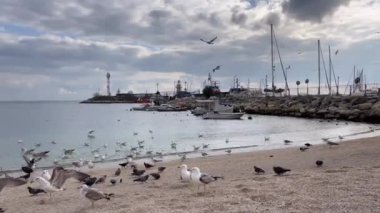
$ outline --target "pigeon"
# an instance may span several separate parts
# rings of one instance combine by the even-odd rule
[[[337,137],[341,140],[345,138],[344,137],[340,135]]]
[[[292,170],[284,168],[278,166],[274,166],[273,169],[273,170],[277,175],[281,175]]]
[[[40,193],[45,193],[47,192],[42,189],[37,188],[33,188],[29,186],[27,188],[29,192],[32,196],[36,195]]]
[[[117,181],[115,179],[111,179],[110,182],[112,185],[115,185]]]
[[[224,151],[228,154],[231,154],[232,150],[230,149]]]
[[[137,167],[133,165],[132,167],[133,169],[132,175],[137,176],[139,176],[145,173],[145,170],[139,170],[136,168]]]
[[[328,144],[326,145],[332,146],[336,146],[340,144],[335,142],[329,141],[325,142]]]
[[[141,182],[142,183],[147,181],[149,177],[149,175],[143,175],[145,176],[141,176],[133,180],[135,182]]]
[[[305,151],[310,148],[306,147],[300,147],[300,149],[299,147],[300,151]]]
[[[88,177],[90,178],[86,178],[84,182],[86,185],[91,186],[94,184],[96,184],[94,183],[98,180],[97,179],[96,177]]]
[[[28,180],[26,179],[30,178],[30,173],[28,173],[24,175],[18,177],[19,179],[23,179]]]
[[[208,155],[206,152],[202,152],[201,154],[204,158],[205,157]]]
[[[120,163],[119,165],[124,168],[126,168],[126,166],[127,166],[129,162],[124,162],[126,163]]]
[[[266,142],[270,140],[270,137],[265,137],[264,140]]]
[[[160,174],[158,173],[151,173],[150,175],[156,180],[160,179]]]
[[[114,176],[119,176],[121,173],[121,169],[119,168],[115,171]]]
[[[144,165],[146,169],[148,169],[154,167],[154,165],[144,162]]]
[[[289,144],[293,142],[293,141],[288,140],[284,140],[285,145],[286,144]]]
[[[256,173],[257,174],[263,173],[264,175],[265,171],[263,169],[256,166],[254,166],[254,170]]]
[[[323,165],[323,161],[322,160],[318,160],[315,162],[318,167],[322,166]]]
[[[29,174],[33,172],[33,169],[31,167],[27,166],[24,166],[20,169],[22,169],[22,171]]]
[[[158,172],[160,172],[160,173],[164,171],[166,168],[167,167],[158,167]]]
[[[307,147],[313,146],[309,143],[306,143],[304,145]]]
[[[98,179],[97,180],[95,183],[97,184],[102,183],[104,183],[107,177],[107,175],[104,175]]]

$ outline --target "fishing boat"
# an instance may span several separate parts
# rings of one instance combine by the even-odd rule
[[[212,111],[213,112],[208,112],[201,117],[204,119],[220,119],[224,120],[235,119],[241,119],[241,117],[245,114],[243,113],[226,113],[222,112]]]

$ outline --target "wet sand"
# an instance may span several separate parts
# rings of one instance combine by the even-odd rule
[[[161,175],[161,179],[157,180],[149,179],[145,184],[133,183],[130,168],[122,169],[121,177],[124,182],[113,187],[107,179],[107,183],[94,186],[102,191],[116,194],[110,201],[102,200],[95,202],[95,208],[91,208],[89,201],[79,196],[79,183],[74,180],[70,180],[64,185],[65,191],[54,193],[51,199],[46,195],[30,196],[26,189],[26,185],[13,188],[5,188],[0,195],[0,207],[5,209],[9,212],[142,212],[380,212],[380,137],[375,137],[344,142],[334,148],[324,145],[312,146],[309,150],[302,152],[296,147],[280,149],[191,159],[184,161],[189,167],[197,166],[205,173],[224,176],[225,180],[219,180],[207,186],[204,194],[202,186],[198,194],[195,186],[180,182],[178,165],[182,164],[179,160],[156,164],[149,172],[157,172],[157,166],[164,166],[168,167]],[[82,170],[99,177],[104,174],[112,176],[117,167],[117,162],[114,167],[104,170],[83,168]],[[280,176],[274,175],[272,168],[275,164],[293,170],[286,175]],[[267,172],[263,175],[255,175],[253,169],[253,165],[257,165]],[[324,160],[324,165],[319,168],[315,165],[315,160]]]

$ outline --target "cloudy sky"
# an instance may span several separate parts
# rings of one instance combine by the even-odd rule
[[[295,85],[294,81],[309,78],[312,85],[317,82],[317,40],[321,39],[324,56],[328,58],[328,45],[331,45],[334,69],[342,82],[346,82],[351,78],[354,65],[364,69],[369,83],[380,82],[380,1],[374,0],[206,0],[109,0],[105,1],[85,0],[2,0],[0,10],[0,100],[80,100],[92,96],[95,91],[105,92],[105,77],[107,72],[111,72],[111,89],[114,94],[118,87],[123,92],[154,92],[158,82],[160,91],[172,91],[174,81],[179,80],[188,82],[192,90],[199,89],[213,67],[221,64],[221,69],[216,71],[213,77],[219,81],[224,91],[232,85],[233,76],[238,76],[246,87],[249,78],[252,86],[257,86],[270,72],[270,30],[269,23],[273,23],[284,66],[292,66],[288,72],[290,85]],[[276,82],[283,82],[277,55],[276,58]],[[214,45],[203,44],[199,39],[210,39],[219,36]]]

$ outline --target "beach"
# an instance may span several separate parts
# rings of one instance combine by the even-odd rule
[[[211,156],[200,158],[189,159],[184,162],[190,168],[196,166],[200,168],[202,172],[214,175],[223,176],[225,180],[219,180],[208,185],[205,194],[201,186],[198,194],[196,187],[186,183],[181,183],[179,179],[180,171],[177,167],[183,163],[177,160],[159,163],[147,172],[156,172],[158,166],[165,166],[166,170],[161,175],[161,179],[157,180],[150,179],[145,183],[133,183],[130,168],[122,169],[121,176],[124,182],[112,186],[108,180],[103,184],[94,185],[104,192],[116,194],[110,201],[102,200],[95,202],[95,207],[91,209],[91,203],[87,200],[80,197],[78,188],[81,184],[74,180],[70,180],[64,185],[65,191],[53,193],[51,200],[48,195],[30,196],[26,189],[26,185],[13,188],[4,188],[0,195],[0,207],[9,212],[137,212],[380,212],[379,198],[380,194],[380,137],[374,137],[343,142],[338,146],[319,145],[313,146],[305,152],[301,152],[298,147],[259,151],[226,155]],[[99,177],[105,174],[111,177],[118,166],[116,162],[111,168],[89,170],[85,168],[80,170]],[[274,175],[272,166],[281,166],[293,170],[282,176]],[[262,175],[255,175],[253,165],[261,167],[267,172]],[[315,165],[315,160],[323,160],[324,164],[321,168]],[[144,165],[138,165],[142,169]]]

